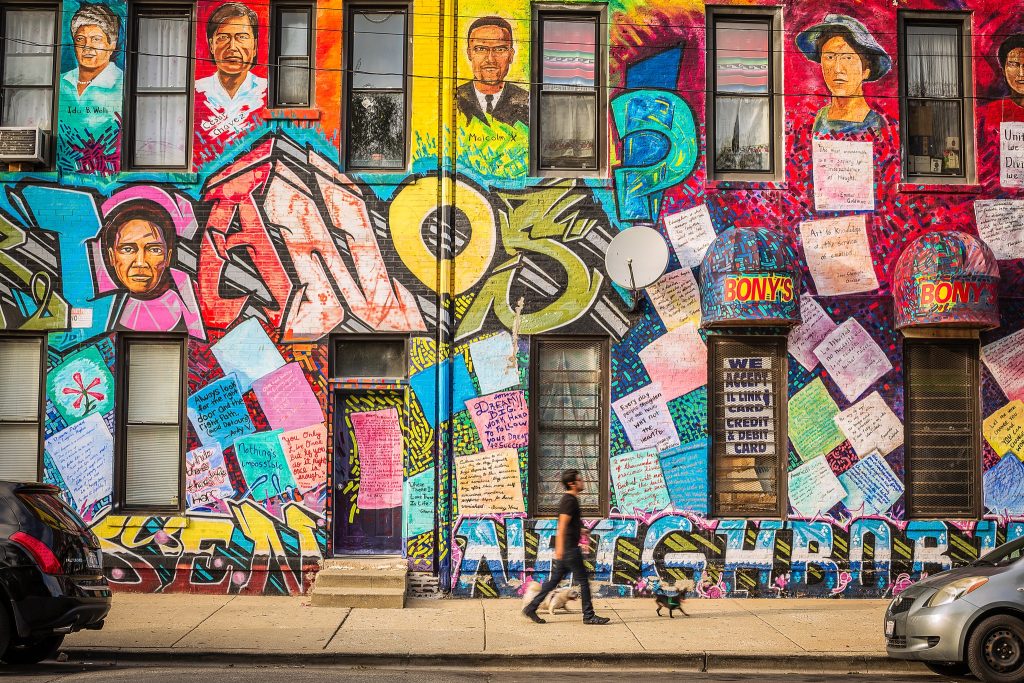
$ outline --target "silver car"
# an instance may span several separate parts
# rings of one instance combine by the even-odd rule
[[[995,549],[969,565],[940,573],[914,584],[894,598],[885,612],[884,628],[888,656],[895,658],[920,661],[937,674],[956,677],[972,673],[981,681],[997,683],[1024,682],[1024,562],[1019,561],[1024,553],[1024,538],[1019,538]]]

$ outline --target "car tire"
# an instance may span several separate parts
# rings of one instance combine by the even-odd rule
[[[5,652],[11,639],[12,631],[12,625],[10,616],[4,606],[0,604],[0,653]]]
[[[1018,683],[1024,679],[1024,621],[1009,615],[997,615],[985,619],[977,625],[973,631],[968,644],[967,660],[971,671],[978,679],[986,683]]]
[[[6,663],[16,665],[35,664],[52,657],[57,653],[64,639],[63,634],[32,639],[15,639],[10,642],[0,659]]]
[[[922,663],[932,672],[945,677],[962,680],[971,674],[970,666],[965,662],[932,662],[926,661]]]

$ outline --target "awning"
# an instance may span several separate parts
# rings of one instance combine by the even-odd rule
[[[897,261],[892,282],[897,328],[931,326],[982,328],[993,328],[999,325],[997,286],[999,278],[997,261],[988,246],[977,237],[958,231],[930,232],[919,237],[908,245]]]
[[[700,267],[700,290],[703,327],[728,326],[792,326],[801,323],[799,301],[801,286],[801,275],[794,250],[780,233],[766,228],[738,227],[729,229],[718,235],[706,253]]]

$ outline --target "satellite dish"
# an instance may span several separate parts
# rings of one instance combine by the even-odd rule
[[[629,228],[617,234],[611,241],[605,254],[605,265],[607,274],[616,284],[633,292],[647,287],[655,283],[665,274],[669,260],[669,247],[659,232],[648,226],[641,225]]]

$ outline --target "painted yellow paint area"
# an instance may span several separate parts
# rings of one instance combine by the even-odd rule
[[[1019,457],[1024,457],[1024,403],[1020,400],[1014,400],[993,413],[983,422],[983,435],[998,455],[1003,456],[1008,452],[1012,452]]]

